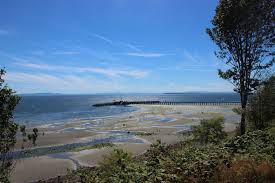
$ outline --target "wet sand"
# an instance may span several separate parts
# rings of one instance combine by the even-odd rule
[[[36,147],[49,146],[87,141],[93,139],[102,138],[110,134],[115,135],[114,131],[121,133],[130,134],[130,138],[134,138],[141,139],[143,143],[135,143],[119,142],[121,136],[117,136],[118,141],[114,147],[107,147],[100,149],[85,150],[78,152],[71,152],[55,154],[51,154],[43,156],[21,159],[17,161],[12,177],[12,182],[26,182],[48,178],[67,173],[67,169],[74,169],[79,165],[90,166],[94,166],[104,159],[102,158],[116,148],[121,148],[136,155],[145,152],[150,146],[150,144],[160,139],[163,143],[172,144],[185,139],[179,132],[190,129],[190,126],[198,124],[202,118],[210,118],[216,116],[225,116],[225,122],[224,126],[226,131],[232,131],[237,127],[238,116],[231,111],[234,106],[172,106],[150,105],[139,105],[139,110],[120,117],[101,119],[97,121],[81,121],[53,126],[44,126],[38,127],[39,131],[45,134],[40,136]],[[141,133],[150,133],[150,135],[145,135]],[[20,148],[20,143],[16,146]],[[99,124],[97,127],[93,124]],[[136,132],[138,135],[132,135]]]

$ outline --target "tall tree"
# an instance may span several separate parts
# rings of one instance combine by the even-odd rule
[[[248,125],[249,125],[251,129],[256,130],[260,129],[261,130],[275,125],[275,75],[271,77],[265,82],[264,81],[264,85],[259,88],[255,94],[251,97],[250,97],[247,109],[247,113]]]
[[[261,80],[266,73],[267,69],[272,67],[272,65],[275,61],[274,54],[275,31],[274,26],[275,22],[275,0],[220,0],[216,10],[214,18],[212,20],[213,27],[207,29],[207,32],[211,38],[217,45],[219,49],[215,53],[218,58],[226,63],[229,69],[225,71],[219,70],[219,76],[224,79],[228,80],[235,86],[234,90],[240,94],[241,104],[242,109],[240,126],[241,134],[244,134],[246,125],[245,120],[246,116],[245,111],[247,104],[248,96],[255,91]]]
[[[16,134],[18,127],[18,126],[13,120],[13,112],[20,99],[19,97],[15,95],[15,92],[4,83],[4,81],[3,77],[5,73],[5,72],[2,68],[0,71],[0,182],[9,182],[9,175],[13,166],[11,152],[13,149],[16,142]]]

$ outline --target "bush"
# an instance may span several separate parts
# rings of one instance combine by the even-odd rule
[[[218,170],[215,173],[212,179],[212,182],[253,182],[266,183],[270,183],[274,182],[275,178],[275,170],[269,163],[265,162],[258,163],[252,160],[246,159],[236,159],[238,160],[234,160],[231,164],[230,167],[223,166],[219,166]]]
[[[223,117],[218,117],[210,119],[206,120],[206,119],[201,120],[200,125],[192,127],[192,133],[194,137],[194,139],[198,141],[203,144],[212,143],[217,144],[221,142],[226,137],[226,133],[223,130],[223,126],[222,126],[224,119]]]
[[[83,183],[112,182],[116,183],[133,182],[146,182],[150,183],[165,182],[187,183],[191,182],[201,182],[205,183],[212,182],[248,182],[251,180],[256,180],[259,182],[266,182],[274,179],[273,173],[275,172],[274,168],[275,162],[275,139],[265,131],[253,131],[241,136],[234,137],[227,139],[222,143],[216,144],[212,143],[201,145],[193,141],[188,141],[173,145],[167,146],[159,141],[151,146],[149,150],[141,156],[134,158],[128,153],[121,150],[116,150],[104,159],[100,166],[91,171],[85,170],[79,171],[79,175]]]
[[[235,156],[240,156],[245,157],[249,159],[253,159],[259,162],[261,161],[265,161],[269,162],[273,164],[275,163],[275,138],[268,133],[268,132],[264,131],[256,130],[258,131],[248,132],[241,136],[237,136],[233,138],[227,140],[224,144],[228,151]]]

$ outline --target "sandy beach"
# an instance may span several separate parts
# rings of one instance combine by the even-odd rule
[[[45,179],[59,175],[66,174],[67,170],[75,169],[79,166],[94,166],[103,160],[104,156],[111,152],[114,148],[120,148],[130,152],[136,155],[144,152],[149,148],[151,143],[153,143],[158,139],[167,144],[172,144],[185,139],[180,132],[190,130],[190,127],[199,123],[201,119],[205,119],[217,116],[224,116],[225,120],[224,126],[226,131],[231,131],[235,129],[240,117],[231,111],[234,106],[203,106],[181,105],[172,106],[156,105],[138,105],[139,110],[119,116],[102,118],[88,121],[78,121],[70,123],[57,124],[38,126],[40,133],[36,148],[50,147],[54,146],[58,148],[62,147],[66,144],[72,144],[96,142],[105,142],[110,141],[114,143],[115,147],[106,147],[99,149],[92,149],[75,152],[66,152],[45,154],[34,157],[23,158],[16,160],[16,165],[12,175],[12,182],[16,183],[27,182],[38,180]],[[20,149],[21,145],[19,141],[16,147]]]

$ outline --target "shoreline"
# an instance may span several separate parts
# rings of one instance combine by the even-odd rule
[[[198,124],[201,119],[205,118],[209,118],[221,115],[225,116],[226,120],[224,124],[225,131],[231,131],[235,129],[236,125],[233,120],[237,116],[232,111],[232,106],[186,106],[138,105],[139,109],[130,113],[115,118],[100,120],[98,121],[98,126],[88,125],[88,121],[82,122],[81,121],[71,124],[67,124],[60,128],[43,128],[45,136],[39,136],[36,148],[57,146],[62,144],[65,145],[74,142],[79,143],[84,142],[88,142],[94,139],[98,139],[114,135],[116,137],[110,140],[120,139],[127,136],[130,132],[132,139],[136,138],[144,142],[137,144],[125,141],[119,142],[113,142],[117,146],[85,150],[78,152],[66,152],[47,154],[42,156],[20,159],[16,165],[12,177],[12,182],[27,182],[35,180],[46,179],[67,173],[67,169],[73,169],[77,167],[77,163],[81,165],[90,166],[94,166],[103,159],[104,155],[106,155],[116,148],[121,148],[131,152],[135,155],[144,152],[151,146],[149,145],[159,139],[166,144],[173,144],[185,139],[181,133],[187,127]],[[83,125],[84,122],[86,129],[77,130],[79,126]],[[36,172],[32,171],[33,167],[37,167],[40,171]],[[65,131],[61,129],[71,128],[73,131]],[[49,170],[54,167],[55,171]],[[90,122],[95,124],[95,121]]]

